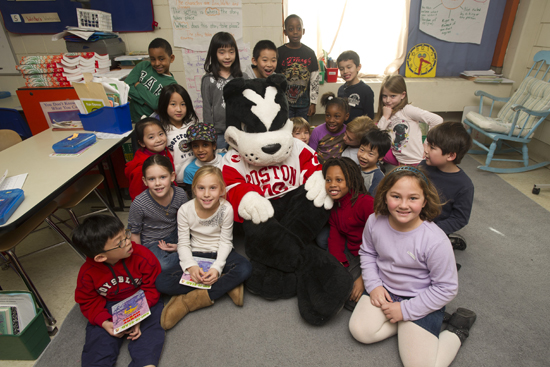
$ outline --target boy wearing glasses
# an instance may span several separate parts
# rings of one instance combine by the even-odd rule
[[[165,333],[159,323],[164,303],[159,302],[160,293],[155,289],[155,280],[161,270],[159,262],[150,250],[130,241],[130,233],[118,218],[105,215],[95,215],[87,218],[73,233],[73,243],[88,257],[79,271],[75,293],[75,300],[80,306],[81,311],[88,320],[85,343],[82,355],[82,366],[113,366],[116,362],[124,337],[130,340],[128,348],[134,365],[145,366],[157,366],[164,343]],[[111,307],[117,303],[133,295],[139,290],[143,290],[152,314],[136,325],[118,334],[114,334]]]

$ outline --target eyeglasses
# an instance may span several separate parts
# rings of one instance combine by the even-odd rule
[[[117,246],[103,252],[107,252],[128,246],[131,242],[126,242],[130,239],[131,235],[131,231],[130,229],[126,229],[125,231],[125,235],[124,239],[120,241],[117,245]]]

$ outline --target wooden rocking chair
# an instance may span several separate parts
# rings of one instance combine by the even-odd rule
[[[479,113],[469,112],[463,121],[467,126],[469,134],[474,130],[493,140],[489,147],[474,139],[472,142],[484,150],[469,150],[469,154],[487,154],[487,158],[484,166],[477,166],[483,170],[498,173],[519,173],[539,168],[548,165],[550,161],[529,165],[528,149],[527,145],[531,140],[535,131],[550,113],[550,83],[545,79],[550,69],[550,51],[539,51],[534,57],[533,65],[515,93],[510,98],[499,98],[482,91],[476,91],[475,95],[480,97],[480,108]],[[506,161],[523,163],[524,167],[510,168],[502,168],[490,167],[491,161]],[[494,154],[510,153],[517,152],[522,154],[522,159],[500,159],[494,158]],[[482,116],[484,96],[492,100],[489,116]],[[496,101],[506,103],[495,118],[490,117]],[[546,68],[541,78],[537,78],[544,64]],[[530,75],[538,63],[538,67],[534,76]],[[501,148],[503,144],[507,146],[506,150]]]

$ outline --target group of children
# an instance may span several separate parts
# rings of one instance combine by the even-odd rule
[[[243,305],[243,283],[251,274],[251,263],[233,249],[233,209],[225,199],[225,185],[221,172],[225,143],[225,105],[222,88],[232,78],[265,78],[276,72],[286,74],[288,81],[289,118],[294,122],[293,135],[314,149],[323,168],[327,194],[335,203],[327,226],[317,241],[350,271],[355,283],[345,307],[353,311],[349,324],[352,335],[362,343],[375,343],[399,332],[399,352],[405,365],[449,365],[477,316],[471,311],[461,308],[451,315],[445,312],[445,306],[457,295],[458,281],[453,249],[466,249],[465,239],[454,233],[468,223],[473,200],[473,183],[457,165],[471,145],[471,139],[461,123],[443,122],[439,116],[410,105],[404,79],[398,75],[386,77],[381,88],[376,117],[372,89],[359,79],[360,59],[354,51],[345,51],[337,59],[341,75],[345,82],[336,95],[329,92],[320,98],[325,110],[325,123],[312,130],[307,119],[315,114],[319,85],[319,69],[315,53],[300,42],[304,31],[302,21],[296,14],[286,18],[284,32],[290,42],[278,48],[270,41],[260,41],[253,50],[252,65],[242,71],[236,41],[230,33],[220,32],[213,36],[205,62],[201,88],[204,122],[199,122],[188,93],[169,73],[174,56],[168,42],[158,38],[149,45],[150,62],[139,63],[126,80],[130,87],[131,108],[139,149],[124,171],[129,178],[131,203],[127,230],[117,218],[102,216],[89,217],[74,231],[73,241],[88,256],[79,273],[75,297],[88,321],[82,365],[114,365],[123,336],[130,339],[130,353],[136,365],[157,365],[164,340],[164,333],[190,312],[209,306],[226,293],[238,307]],[[125,332],[114,334],[111,306],[143,289],[152,315]],[[179,284],[184,272],[189,273],[194,281],[209,285],[210,289],[198,289]],[[205,257],[215,260],[209,271],[202,270],[194,257]],[[384,175],[379,166],[382,161],[398,167]],[[430,128],[424,144],[419,122],[425,122]],[[173,296],[165,306],[159,301],[160,293]]]

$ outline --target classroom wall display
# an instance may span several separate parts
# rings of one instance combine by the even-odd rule
[[[173,29],[173,37],[175,46],[197,51],[207,51],[212,37],[216,33],[222,31],[231,33],[239,44],[242,42],[242,0],[170,0],[169,3]]]
[[[81,7],[80,3],[67,0],[41,1],[24,1],[0,0],[0,11],[6,29],[12,33],[27,34],[54,34],[63,31],[66,26],[78,26],[77,14],[76,9]],[[142,32],[154,30],[154,16],[152,0],[91,0],[91,9],[110,13],[112,17],[113,32]]]
[[[420,30],[421,10],[422,0],[411,0],[410,5],[409,23],[408,50],[418,44],[424,43],[429,44],[437,50],[438,63],[436,77],[457,77],[463,70],[486,70],[490,69],[492,59],[503,15],[506,1],[488,1],[487,17],[484,25],[480,44],[449,42],[437,38],[425,33]],[[402,64],[399,71],[401,75],[405,75],[406,62]],[[467,2],[470,0],[453,0],[453,2]],[[482,2],[485,0],[478,0],[477,2]],[[447,0],[438,0],[442,2]]]
[[[482,36],[490,0],[422,0],[419,23],[419,30],[443,41],[462,43],[471,43],[480,44]]]
[[[10,44],[6,33],[4,27],[0,26],[0,74],[10,74],[17,75],[21,74],[16,70],[16,59]]]

